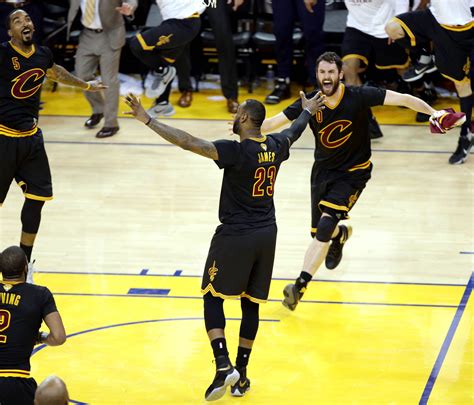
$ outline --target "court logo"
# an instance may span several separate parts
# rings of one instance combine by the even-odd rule
[[[331,123],[319,131],[320,135],[320,140],[324,147],[329,148],[335,148],[339,147],[345,143],[349,139],[353,132],[350,132],[345,135],[341,136],[347,129],[351,126],[352,122],[348,120],[338,120]]]
[[[43,80],[42,80],[45,75],[45,71],[39,68],[35,68],[24,72],[12,80],[13,84],[11,91],[12,96],[18,99],[24,99],[33,96],[40,88],[42,86]]]
[[[213,282],[217,274],[218,270],[217,266],[216,268],[216,263],[214,259],[213,264],[208,270],[208,273],[210,277],[210,281]]]
[[[174,34],[171,34],[167,36],[165,35],[163,35],[159,37],[159,41],[157,42],[157,46],[161,46],[166,44],[170,42],[170,40],[173,35]]]

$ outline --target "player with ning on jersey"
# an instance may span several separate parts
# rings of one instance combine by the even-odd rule
[[[277,231],[273,198],[275,182],[281,163],[288,158],[291,144],[297,140],[305,128],[309,120],[322,106],[324,98],[318,93],[308,101],[302,92],[302,111],[291,127],[281,132],[265,136],[261,134],[261,125],[265,117],[265,107],[257,100],[247,100],[239,106],[234,119],[233,132],[239,135],[241,141],[221,140],[213,142],[198,138],[150,118],[134,95],[129,95],[126,100],[136,118],[144,123],[166,140],[185,149],[214,160],[219,168],[224,169],[219,208],[220,223],[212,239],[204,271],[201,290],[204,300],[204,314],[206,330],[215,356],[216,370],[214,380],[205,392],[205,400],[217,400],[224,395],[229,385],[233,396],[243,396],[250,387],[250,381],[247,377],[247,366],[259,323],[259,304],[267,301],[273,267]],[[226,320],[223,307],[224,299],[240,298],[242,313],[239,343],[235,369],[229,358],[224,332]]]
[[[16,9],[7,17],[7,27],[11,40],[0,45],[0,207],[3,203],[13,179],[22,188],[25,200],[21,214],[22,230],[20,245],[30,262],[34,242],[40,225],[41,213],[44,202],[53,198],[50,168],[44,145],[42,133],[38,126],[38,120],[40,100],[40,92],[45,76],[49,79],[90,91],[98,91],[105,88],[100,82],[86,82],[72,75],[64,68],[55,64],[51,52],[47,47],[34,45],[33,40],[34,26],[29,15],[23,9]]]
[[[37,384],[30,374],[30,359],[34,345],[38,343],[42,343],[53,346],[62,345],[66,339],[64,327],[53,297],[48,288],[25,283],[28,267],[28,261],[22,249],[16,246],[12,246],[0,253],[0,272],[3,278],[0,284],[0,405],[32,405]],[[43,319],[51,332],[39,332]]]

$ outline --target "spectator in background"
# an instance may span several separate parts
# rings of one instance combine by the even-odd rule
[[[228,113],[236,114],[238,105],[238,80],[237,67],[231,22],[231,13],[239,8],[243,4],[245,0],[222,0],[216,2],[216,7],[207,7],[206,14],[215,36],[216,46],[218,57],[218,62],[222,93],[226,99]],[[179,82],[179,88],[181,92],[181,96],[178,103],[182,107],[187,107],[191,104],[192,98],[192,88],[190,85],[190,53],[188,48],[183,54],[177,66]]]
[[[5,24],[5,20],[10,13],[17,8],[21,8],[29,14],[35,27],[35,32],[33,38],[34,42],[40,43],[43,37],[42,21],[43,15],[42,1],[38,0],[4,0],[0,2],[0,43],[10,40],[10,36],[8,34],[8,30]]]
[[[158,26],[147,30],[133,38],[130,43],[130,48],[135,56],[151,70],[150,83],[146,88],[146,96],[150,98],[157,98],[154,104],[147,112],[154,117],[174,115],[174,110],[169,101],[169,96],[172,81],[176,75],[176,68],[173,66],[185,47],[199,32],[201,24],[200,15],[205,10],[205,6],[201,0],[178,1],[174,0],[156,0],[159,9],[163,20]]]
[[[319,0],[273,0],[272,2],[274,29],[276,40],[275,50],[277,63],[277,67],[275,83],[275,88],[265,99],[265,104],[278,104],[283,100],[291,97],[290,84],[290,80],[291,68],[293,60],[293,34],[294,22],[297,15],[302,23],[304,37],[306,46],[306,62],[308,75],[308,79],[312,85],[317,85],[314,78],[315,62],[324,49],[323,36],[323,28],[325,13],[325,1]]]
[[[365,71],[372,62],[377,69],[396,69],[400,77],[406,71],[409,65],[409,58],[406,50],[389,40],[384,28],[386,23],[395,15],[408,10],[408,0],[376,0],[362,3],[356,0],[344,0],[348,12],[346,28],[342,45],[343,70],[346,84],[352,86],[359,86],[363,84],[359,74]],[[369,125],[370,137],[373,139],[382,137],[383,135],[377,122],[369,108]]]
[[[83,28],[79,40],[79,44],[75,61],[75,68],[77,76],[86,81],[93,79],[99,66],[102,81],[108,88],[103,92],[92,93],[84,92],[85,96],[92,108],[92,115],[85,123],[86,128],[95,128],[104,117],[105,119],[103,128],[96,134],[96,138],[106,138],[114,135],[119,131],[118,118],[118,108],[120,93],[120,85],[118,77],[121,50],[125,43],[125,25],[122,16],[131,16],[137,6],[137,0],[70,0],[70,7],[68,15],[68,37],[75,18],[81,14],[81,21]]]
[[[34,401],[34,405],[67,405],[69,402],[69,394],[66,386],[63,380],[58,377],[54,376],[49,376],[39,385],[36,391]]]
[[[62,345],[66,340],[66,333],[52,293],[45,287],[25,283],[28,267],[27,258],[21,247],[11,246],[3,251],[0,255],[0,272],[3,278],[0,284],[0,292],[2,299],[0,303],[0,328],[2,332],[0,338],[0,405],[31,405],[33,401],[37,384],[30,374],[30,359],[34,345],[40,343],[52,346]],[[51,332],[41,332],[40,328],[43,320]]]

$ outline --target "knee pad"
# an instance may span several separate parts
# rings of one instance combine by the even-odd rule
[[[335,216],[331,215],[323,215],[319,221],[318,226],[315,237],[318,241],[323,242],[329,242],[335,229],[337,225],[339,220]]]
[[[218,297],[214,297],[211,293],[208,293],[203,296],[204,302],[204,317],[205,321],[206,331],[213,329],[225,329],[226,322],[223,307],[223,299]]]
[[[240,337],[249,340],[255,340],[256,335],[258,330],[259,322],[259,304],[255,303],[244,297],[241,299],[242,319],[240,329]]]
[[[21,214],[22,227],[22,231],[27,233],[36,234],[38,231],[41,219],[41,211],[45,201],[39,201],[26,198],[24,203]]]

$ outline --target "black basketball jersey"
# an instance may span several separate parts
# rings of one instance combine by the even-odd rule
[[[5,281],[0,284],[0,376],[28,376],[30,368],[30,358],[43,318],[50,313],[57,311],[52,293],[45,287],[24,283],[12,284]]]
[[[54,65],[52,52],[46,47],[34,45],[32,50],[28,55],[9,42],[0,44],[0,135],[16,136],[18,131],[25,132],[35,128],[38,119],[40,100],[40,89],[43,83],[47,70]]]
[[[241,142],[226,140],[221,140],[214,142],[218,152],[219,158],[216,162],[219,168],[224,169],[224,173],[220,197],[219,216],[220,222],[227,225],[233,225],[235,230],[243,230],[261,227],[275,223],[275,212],[273,198],[275,183],[279,168],[282,162],[289,158],[290,143],[288,137],[282,134],[273,134],[258,138],[245,139]]]
[[[368,126],[369,122],[369,107],[377,105],[383,105],[386,91],[382,89],[368,86],[356,87],[347,87],[342,84],[342,94],[338,103],[333,107],[328,106],[311,118],[309,125],[316,139],[315,162],[318,167],[333,170],[350,171],[369,166],[371,154],[370,137]],[[297,100],[283,111],[286,117],[291,120],[296,119],[302,111],[301,100]],[[315,90],[306,97],[312,98],[316,92]]]

